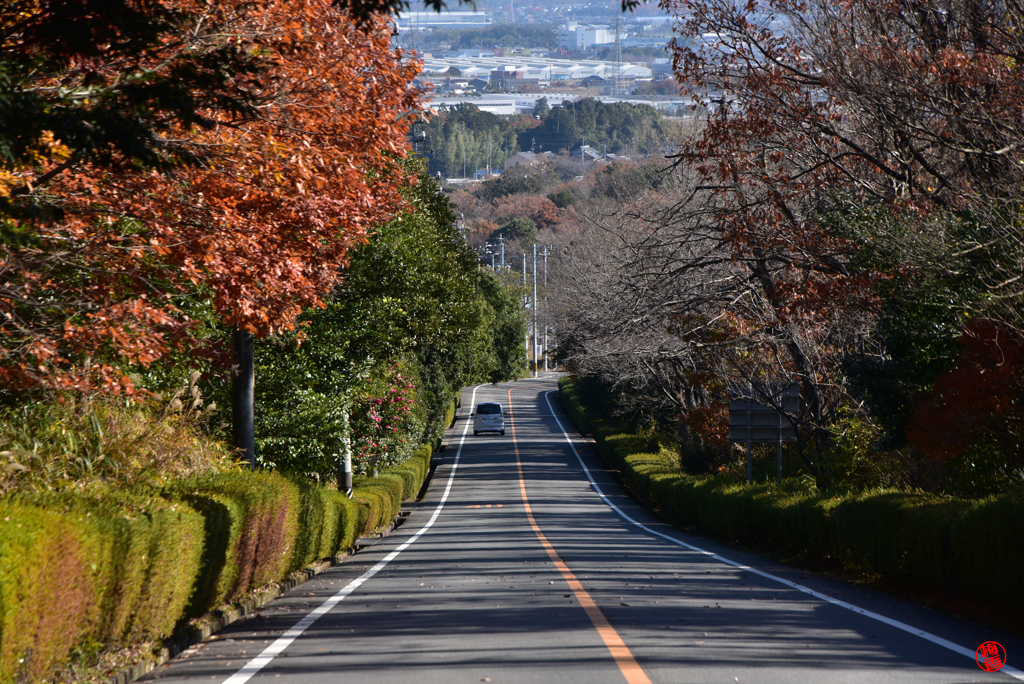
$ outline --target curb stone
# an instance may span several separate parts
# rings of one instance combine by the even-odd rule
[[[262,608],[285,593],[327,570],[338,565],[358,551],[371,545],[358,542],[374,538],[376,543],[388,536],[410,513],[402,509],[392,522],[384,529],[361,538],[351,550],[342,555],[320,561],[295,572],[285,579],[254,591],[247,599],[223,606],[191,626],[181,635],[166,641],[164,647],[153,655],[112,675],[106,680],[106,684],[130,684],[177,656],[192,646],[207,640],[214,634],[240,619]]]
[[[163,648],[155,654],[132,666],[124,669],[107,679],[107,684],[130,684],[178,655],[185,650],[196,644],[206,640],[213,634],[243,617],[256,611],[288,591],[330,568],[340,564],[349,554],[343,555],[317,562],[293,573],[283,581],[271,584],[256,591],[247,599],[224,606],[214,611],[210,615],[189,628],[179,637],[168,640]]]
[[[249,598],[221,607],[190,627],[179,637],[169,639],[157,653],[112,675],[106,680],[106,684],[129,684],[149,673],[194,645],[207,640],[214,634],[243,617],[260,609],[286,592],[328,569],[339,565],[352,554],[382,541],[404,522],[410,512],[403,507],[388,526],[382,530],[358,539],[352,549],[342,555],[320,561],[295,572],[284,580],[255,591]],[[438,462],[437,453],[443,451],[454,437],[454,427],[458,422],[460,409],[457,409],[451,425],[446,428],[441,447],[432,454],[431,463],[416,500],[421,499],[427,490]]]

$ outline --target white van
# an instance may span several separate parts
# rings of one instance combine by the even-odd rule
[[[474,435],[478,435],[482,432],[497,432],[503,436],[505,432],[502,405],[499,403],[489,402],[478,404],[474,413],[471,413],[471,418],[474,418]]]

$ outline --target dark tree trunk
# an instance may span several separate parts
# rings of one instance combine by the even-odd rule
[[[239,450],[252,469],[255,469],[254,404],[254,359],[253,338],[250,332],[236,328],[233,334],[235,363],[237,368],[233,376],[232,393],[233,423],[233,440],[235,448]]]

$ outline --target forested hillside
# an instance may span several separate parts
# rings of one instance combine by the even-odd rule
[[[444,178],[472,176],[477,170],[489,168],[500,170],[505,159],[519,151],[546,152],[565,155],[585,144],[601,152],[638,156],[664,154],[674,143],[674,130],[653,107],[623,103],[606,104],[591,97],[563,103],[549,103],[542,97],[534,113],[503,117],[481,111],[467,102],[442,111],[424,126],[427,138],[426,146],[433,150],[429,167],[431,175],[441,174]]]

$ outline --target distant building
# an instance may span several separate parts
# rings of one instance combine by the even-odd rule
[[[560,50],[571,52],[583,52],[593,45],[613,43],[615,39],[614,31],[609,32],[606,27],[596,26],[582,26],[574,22],[568,22],[558,33],[558,45]]]
[[[498,89],[513,89],[527,87],[539,88],[540,84],[540,79],[536,77],[529,78],[526,70],[518,69],[511,69],[507,67],[504,67],[490,71],[489,86]]]
[[[449,95],[456,95],[475,94],[481,92],[487,85],[487,81],[480,79],[467,79],[449,78],[437,87],[439,91]]]
[[[516,166],[523,167],[533,167],[542,166],[551,161],[555,155],[549,151],[539,153],[535,153],[530,151],[523,151],[510,156],[503,162],[503,169],[506,170]]]
[[[515,101],[510,99],[493,99],[486,96],[467,100],[466,98],[456,97],[449,97],[431,98],[430,105],[435,108],[450,107],[456,107],[462,104],[469,104],[479,109],[479,110],[500,116],[511,116],[517,113],[516,108]]]
[[[537,155],[529,151],[522,152],[519,152],[506,158],[503,164],[503,169],[506,170],[515,166],[532,167],[537,163],[539,154]]]
[[[603,157],[602,153],[587,145],[583,145],[572,150],[571,157],[575,159],[581,159],[584,161],[599,161]]]
[[[438,13],[430,10],[419,10],[421,11],[404,12],[399,14],[396,22],[399,32],[439,28],[446,28],[461,29],[486,27],[492,24],[492,17],[485,12],[463,11],[447,11]]]

